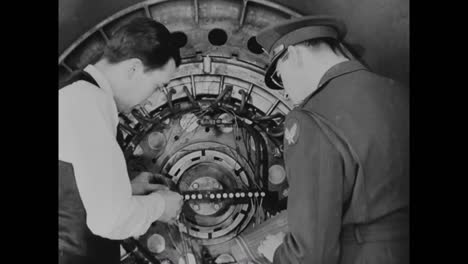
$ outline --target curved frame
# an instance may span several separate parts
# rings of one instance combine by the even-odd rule
[[[137,10],[141,9],[145,10],[146,15],[150,16],[148,9],[152,5],[170,1],[171,0],[149,0],[133,5],[122,10],[108,17],[86,32],[82,35],[67,48],[62,53],[59,57],[58,62],[59,65],[62,64],[66,57],[77,47],[86,39],[93,34],[101,30],[105,26],[111,22],[121,17],[129,14]],[[279,10],[292,16],[293,17],[299,17],[303,15],[289,8],[279,4],[271,1],[261,0],[243,0],[243,10],[250,2],[260,4],[272,8]],[[198,7],[198,0],[193,0],[194,6]],[[198,9],[196,8],[196,14],[194,15],[198,16]]]

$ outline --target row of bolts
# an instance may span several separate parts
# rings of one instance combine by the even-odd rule
[[[235,198],[233,197],[239,198],[243,198],[247,195],[247,197],[251,198],[253,197],[257,197],[262,196],[260,197],[265,197],[265,192],[250,192],[246,193],[242,192],[238,192],[234,193],[222,193],[224,194],[219,193],[215,195],[213,193],[209,195],[209,198],[212,199],[229,198]],[[191,200],[199,199],[203,199],[203,195],[201,194],[187,194],[184,196],[184,200],[188,200],[193,199]]]

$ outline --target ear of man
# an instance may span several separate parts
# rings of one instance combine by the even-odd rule
[[[292,65],[300,67],[303,65],[303,59],[301,55],[301,47],[292,45],[288,47],[288,58],[292,64]]]

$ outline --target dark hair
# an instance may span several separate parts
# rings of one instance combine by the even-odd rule
[[[325,44],[329,46],[333,51],[336,54],[342,55],[349,59],[346,52],[344,52],[339,40],[332,38],[316,38],[318,39],[313,39],[305,41],[300,44],[302,44],[306,46],[315,46],[321,44]]]
[[[175,60],[176,66],[180,66],[180,56],[179,49],[173,42],[171,34],[167,28],[162,24],[150,18],[141,17],[133,19],[128,23],[120,27],[111,37],[104,50],[102,58],[106,59],[111,63],[117,63],[132,58],[137,58],[142,61],[147,70],[155,69],[163,66],[172,58]]]

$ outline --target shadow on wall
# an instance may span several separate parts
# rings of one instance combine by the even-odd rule
[[[125,8],[143,1],[139,0],[59,0],[59,54],[60,54],[79,37],[93,27],[108,17]]]

